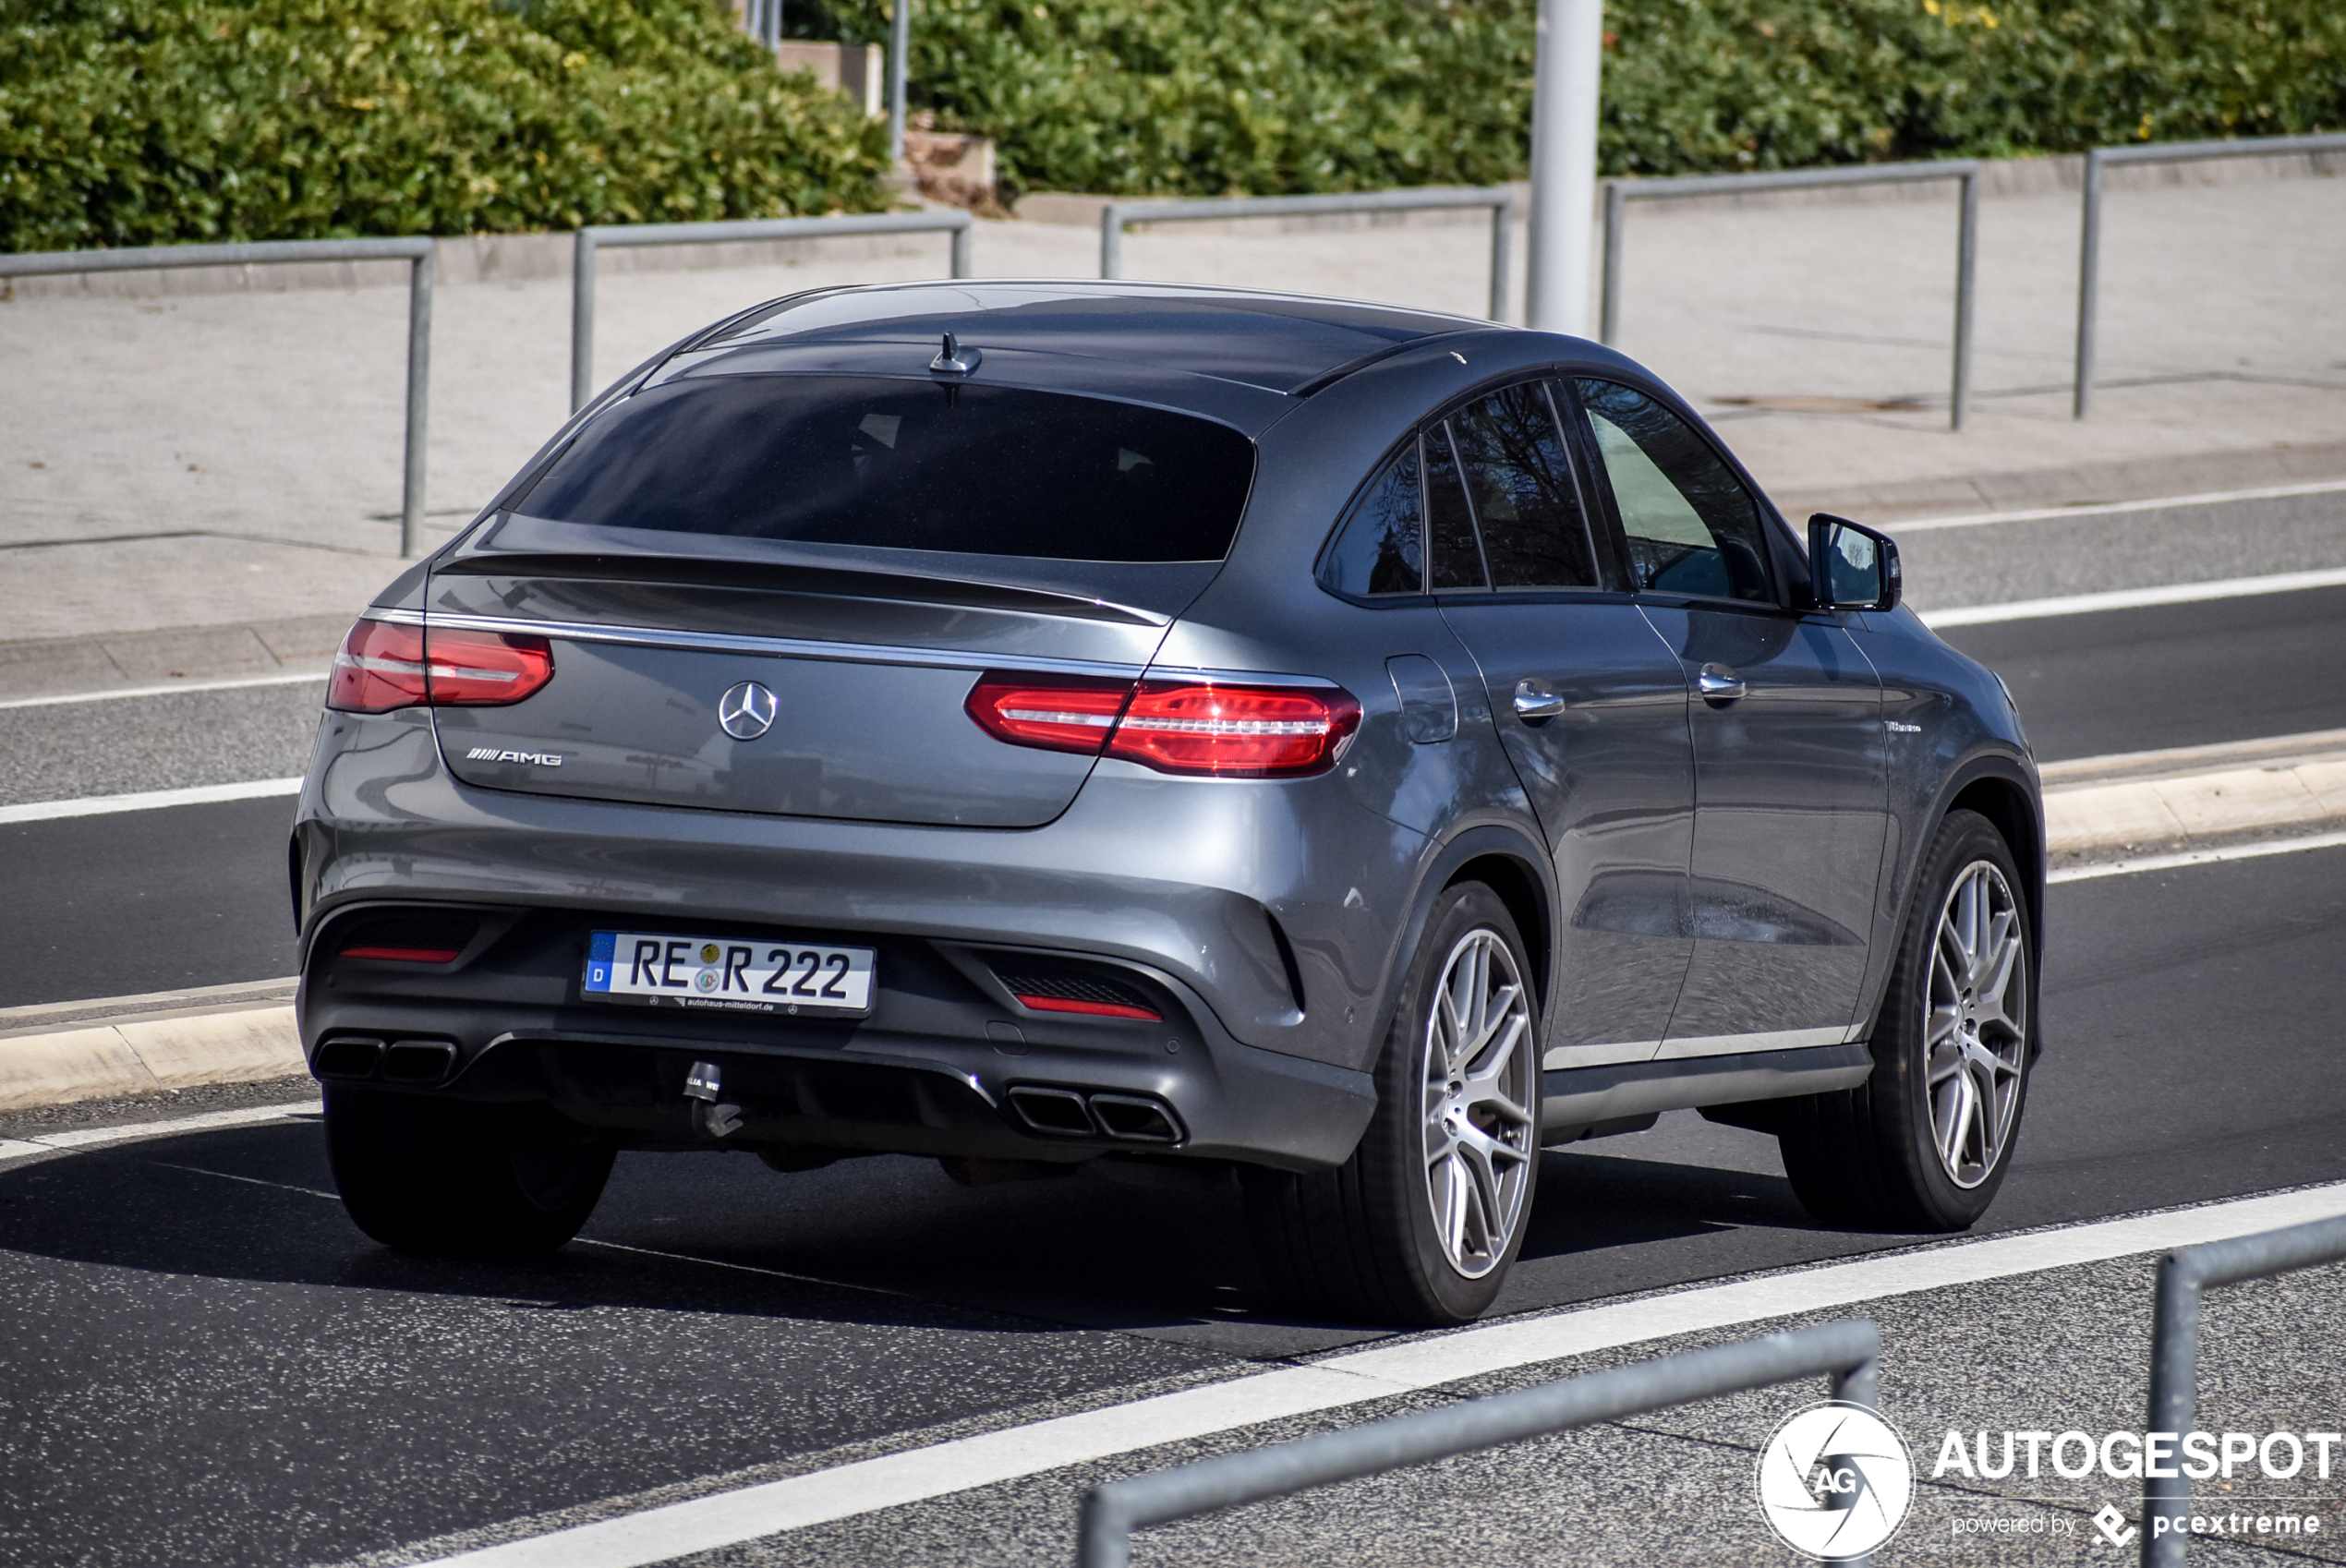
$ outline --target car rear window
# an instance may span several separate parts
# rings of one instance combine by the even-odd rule
[[[1217,561],[1227,556],[1253,476],[1254,443],[1233,428],[1190,415],[1103,399],[999,386],[835,375],[756,375],[681,379],[628,398],[589,426],[513,507],[535,518],[599,526],[962,553],[1131,562]]]

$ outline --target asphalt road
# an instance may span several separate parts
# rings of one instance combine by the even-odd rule
[[[369,1244],[341,1214],[314,1123],[187,1136],[0,1170],[0,1562],[276,1564],[337,1561],[620,1496],[769,1476],[902,1443],[1156,1391],[1373,1336],[1350,1327],[1288,1321],[1265,1308],[1230,1195],[1123,1188],[1087,1176],[966,1190],[925,1161],[877,1157],[785,1177],[742,1155],[625,1155],[582,1242],[533,1267],[408,1260]],[[1983,1233],[2346,1178],[2346,1075],[2333,1060],[2346,995],[2346,850],[2332,850],[2057,886],[2048,910],[2043,1056],[2013,1170]],[[287,802],[263,801],[0,827],[10,895],[0,907],[0,1006],[290,973],[281,852]],[[1966,629],[1953,638],[2004,671],[2048,759],[2346,726],[2331,682],[2346,594],[2306,593]],[[1676,1115],[1653,1131],[1545,1155],[1540,1209],[1501,1310],[1527,1310],[1904,1245],[1905,1238],[1820,1230],[1792,1200],[1771,1140]],[[937,1542],[865,1529],[808,1540],[804,1562],[937,1561]],[[224,730],[284,719],[281,693],[214,694]],[[1011,1527],[973,1501],[945,1500],[928,1522],[979,1534]],[[2016,1290],[1977,1308],[2033,1334],[2036,1296]],[[36,780],[42,738],[23,709],[9,718]],[[2061,1287],[2090,1327],[2108,1280]],[[186,783],[162,766],[113,789]],[[298,755],[244,775],[299,771]]]

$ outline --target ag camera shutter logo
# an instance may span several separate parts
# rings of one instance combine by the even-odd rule
[[[1837,1400],[1803,1409],[1781,1423],[1761,1450],[1755,1478],[1762,1513],[1775,1535],[1796,1552],[1819,1562],[1834,1562],[1865,1556],[1889,1539],[1902,1523],[1912,1497],[1914,1467],[1901,1438],[1869,1408]]]

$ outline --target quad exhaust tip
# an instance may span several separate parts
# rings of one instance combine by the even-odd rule
[[[456,1065],[457,1048],[453,1043],[442,1040],[399,1039],[387,1043],[374,1037],[336,1036],[320,1043],[315,1060],[315,1072],[320,1079],[362,1080],[380,1078],[382,1081],[419,1086],[438,1085],[449,1077]]]
[[[1021,1085],[1008,1090],[1007,1098],[1031,1130],[1061,1137],[1103,1137],[1119,1141],[1168,1145],[1182,1142],[1186,1134],[1172,1106],[1156,1096],[1116,1092],[1091,1092],[1056,1086]]]

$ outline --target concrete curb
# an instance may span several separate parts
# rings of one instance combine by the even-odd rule
[[[0,703],[117,691],[139,691],[202,681],[257,680],[313,673],[322,679],[356,615],[303,616],[248,623],[0,643]]]
[[[288,1003],[260,1007],[226,1005],[166,1010],[135,1010],[103,1019],[79,1019],[66,1030],[45,1023],[0,1032],[0,1112],[189,1088],[207,1083],[258,1083],[310,1070],[300,1048],[300,1030]]]

